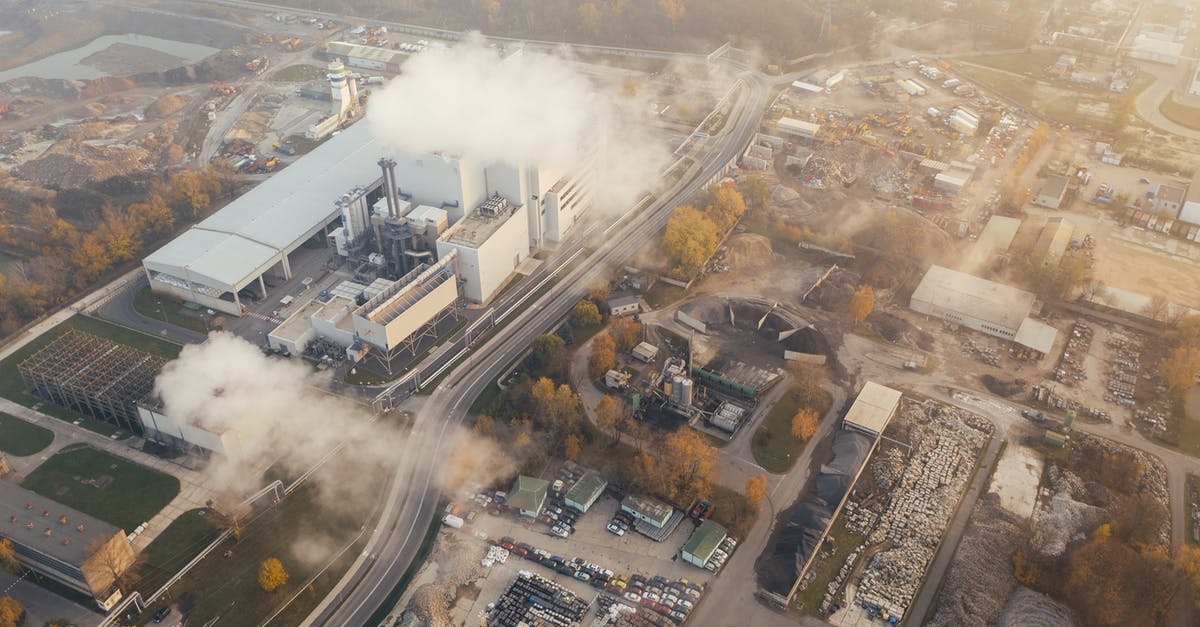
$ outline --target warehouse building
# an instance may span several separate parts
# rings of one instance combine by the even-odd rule
[[[595,502],[602,496],[607,485],[606,481],[596,473],[587,472],[571,488],[564,497],[567,505],[585,514]]]
[[[1165,41],[1147,33],[1141,33],[1134,40],[1130,57],[1137,59],[1172,65],[1177,65],[1183,56],[1184,44],[1172,41]]]
[[[17,559],[21,565],[43,577],[94,599],[101,609],[108,611],[124,597],[116,579],[134,564],[135,554],[123,530],[8,482],[0,479],[0,537],[11,541]]]
[[[1050,263],[1056,263],[1062,256],[1070,244],[1074,228],[1072,223],[1060,217],[1055,217],[1047,219],[1034,245],[1032,252],[1035,258],[1041,258]]]
[[[406,52],[373,46],[361,45],[348,42],[330,42],[326,47],[326,55],[329,60],[336,60],[352,68],[395,73],[399,73],[402,65],[409,56]]]
[[[1063,176],[1053,175],[1047,177],[1042,183],[1032,198],[1032,203],[1039,206],[1051,209],[1058,209],[1061,205],[1064,199],[1068,185],[1068,179]]]
[[[541,479],[520,475],[514,483],[508,495],[507,505],[511,508],[519,511],[521,515],[536,518],[542,510],[548,494],[549,482]]]
[[[1018,231],[1021,223],[1019,219],[1005,216],[994,215],[989,218],[987,223],[977,239],[976,246],[996,252],[1003,252],[1008,250]]]
[[[910,307],[913,311],[931,316],[996,337],[1015,342],[1044,356],[1049,353],[1058,331],[1030,317],[1036,298],[1032,293],[936,265],[930,268],[911,296]]]
[[[113,425],[138,435],[143,433],[136,404],[152,392],[155,380],[167,360],[160,357],[71,328],[37,352],[18,364],[18,372],[23,382],[32,395],[70,410],[80,415]]]
[[[843,419],[843,428],[863,433],[872,437],[878,437],[883,433],[898,407],[902,396],[901,392],[873,382],[868,381],[859,393],[851,407]]]
[[[691,537],[681,550],[681,556],[684,561],[700,568],[704,568],[715,552],[728,535],[726,529],[721,525],[709,519],[704,521],[693,533]]]
[[[820,130],[820,125],[787,117],[782,117],[777,124],[777,129],[780,134],[788,135],[797,138],[810,141],[816,138]]]

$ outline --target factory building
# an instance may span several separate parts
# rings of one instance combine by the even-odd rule
[[[6,481],[0,479],[0,537],[11,541],[17,559],[21,565],[43,577],[92,598],[102,610],[110,610],[124,597],[117,580],[136,560],[135,554],[123,530]]]
[[[330,86],[331,109],[329,114],[321,118],[307,129],[306,135],[309,139],[321,140],[327,137],[360,114],[360,108],[357,79],[346,72],[343,62],[338,60],[329,61],[327,69],[327,76]]]
[[[142,264],[153,291],[236,316],[243,315],[243,298],[264,298],[268,290],[264,276],[290,280],[292,257],[309,240],[325,243],[342,262],[371,265],[392,278],[404,276],[420,265],[434,263],[439,254],[460,247],[460,267],[474,248],[470,234],[491,216],[455,230],[471,214],[479,217],[477,209],[501,196],[519,217],[503,235],[510,239],[502,246],[484,246],[482,265],[515,268],[513,257],[526,258],[535,250],[562,239],[591,204],[590,177],[585,173],[566,177],[530,165],[484,164],[441,154],[409,154],[388,147],[374,135],[369,124],[354,124],[145,258]],[[474,299],[483,299],[480,277],[475,277]],[[453,232],[456,243],[438,244]],[[524,240],[524,252],[515,252],[517,239]],[[490,252],[503,253],[505,259],[489,259]]]
[[[996,337],[1012,341],[1044,356],[1049,353],[1057,334],[1057,330],[1030,317],[1036,298],[1033,293],[935,265],[930,268],[911,296],[910,307],[913,311],[931,316]]]
[[[136,403],[152,392],[155,380],[166,361],[161,357],[79,331],[72,329],[59,336],[37,352],[18,364],[18,372],[23,382],[32,395],[70,410],[80,415],[111,424],[137,435],[143,434]]]
[[[439,322],[447,317],[457,317],[459,294],[455,268],[457,251],[450,251],[431,266],[422,265],[384,291],[371,298],[355,310],[352,316],[356,338],[384,353],[388,362],[397,349],[406,349],[415,354],[417,341],[435,332]]]

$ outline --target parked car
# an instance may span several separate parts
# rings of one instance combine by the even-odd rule
[[[167,616],[171,614],[172,609],[168,606],[160,609],[154,614],[152,619],[154,623],[161,623]]]
[[[622,536],[625,534],[625,530],[621,528],[618,524],[614,522],[610,522],[606,528],[609,532],[614,534],[618,536]]]
[[[581,581],[587,582],[591,580],[591,575],[587,571],[579,570],[574,573],[573,577]]]

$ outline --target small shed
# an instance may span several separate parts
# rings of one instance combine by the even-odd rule
[[[510,508],[519,510],[522,515],[535,518],[541,511],[547,497],[548,490],[550,485],[548,481],[532,477],[521,475],[516,480],[508,496],[507,504]]]
[[[595,502],[602,496],[607,485],[606,481],[596,473],[588,472],[577,481],[566,494],[565,501],[567,505],[585,514]]]
[[[641,342],[632,349],[632,355],[640,361],[648,363],[655,359],[659,351],[658,347],[647,342]]]
[[[610,299],[606,302],[612,316],[621,316],[633,314],[640,312],[640,301],[638,297],[634,296],[623,296]]]
[[[682,548],[681,555],[684,561],[700,568],[705,568],[705,564],[710,560],[717,549],[727,536],[727,531],[723,526],[711,520],[706,520],[697,528],[688,541]]]
[[[662,528],[668,523],[674,511],[672,507],[659,501],[646,497],[631,495],[625,498],[621,504],[621,510],[626,512],[635,518],[644,522],[656,528]]]

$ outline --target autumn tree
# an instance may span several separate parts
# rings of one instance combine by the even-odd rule
[[[623,352],[628,351],[638,344],[641,338],[642,325],[631,317],[619,317],[612,320],[608,329],[608,333],[612,338],[615,344],[615,350]]]
[[[1159,367],[1159,372],[1163,381],[1174,394],[1181,394],[1195,384],[1200,373],[1200,348],[1187,345],[1176,346],[1167,358],[1162,361]]]
[[[678,26],[679,21],[683,18],[686,10],[684,0],[659,0],[659,4],[662,11],[663,15],[672,27],[673,29]]]
[[[11,541],[6,538],[0,538],[0,569],[14,574],[20,570],[20,564],[16,556],[15,549]]]
[[[1103,626],[1146,624],[1160,624],[1170,607],[1170,600],[1186,582],[1164,555],[1153,551],[1140,553],[1130,546],[1113,538],[1095,538],[1073,551],[1068,561],[1066,581],[1062,585],[1065,600],[1082,618],[1081,624]]]
[[[567,360],[567,353],[564,340],[558,335],[550,333],[537,335],[532,342],[532,359],[534,368],[552,375],[560,375],[566,370]]]
[[[875,299],[873,289],[868,285],[863,284],[853,294],[849,303],[849,309],[852,320],[856,323],[861,323],[871,312],[874,306]]]
[[[9,596],[5,595],[0,597],[0,627],[17,627],[22,623],[25,613],[24,607],[16,600]]]
[[[571,316],[572,324],[577,327],[593,327],[598,325],[602,322],[602,317],[596,304],[589,300],[584,299],[578,302],[573,309]]]
[[[712,204],[708,208],[708,213],[720,232],[728,231],[745,213],[746,207],[743,197],[735,186],[728,185],[716,187],[711,193]]]
[[[819,417],[814,409],[808,407],[804,407],[797,411],[791,419],[791,433],[794,438],[804,441],[806,441],[818,432],[819,428]]]
[[[748,478],[746,482],[745,495],[750,504],[756,505],[768,496],[767,488],[768,482],[765,474],[760,474]]]
[[[602,430],[611,431],[613,438],[612,442],[614,446],[620,440],[620,433],[628,427],[628,422],[631,418],[628,407],[625,403],[617,401],[610,395],[604,395],[594,408],[597,424]]]
[[[116,541],[111,538],[98,537],[89,543],[87,550],[92,556],[89,560],[89,564],[93,570],[92,573],[99,581],[101,577],[115,584],[122,589],[128,590],[134,587],[138,578],[137,570],[143,558],[129,550],[128,544]]]
[[[490,415],[483,414],[477,418],[473,426],[473,431],[478,434],[484,436],[491,436],[495,431],[496,426],[494,420]]]
[[[563,450],[564,458],[569,461],[575,461],[581,452],[581,445],[578,436],[571,434],[566,439],[564,443]]]
[[[763,177],[759,176],[751,176],[744,181],[742,195],[748,208],[757,211],[761,211],[769,208],[771,197],[769,185]]]
[[[611,290],[608,282],[604,280],[598,280],[588,288],[587,298],[597,304],[607,301],[611,295]]]
[[[274,557],[268,557],[261,563],[258,575],[258,584],[265,592],[272,592],[287,583],[288,579],[288,574],[279,560]]]
[[[689,428],[682,428],[656,441],[653,447],[653,456],[659,471],[658,481],[663,497],[672,502],[683,503],[710,495],[719,453],[701,434]]]
[[[662,249],[673,267],[672,274],[681,279],[695,276],[707,261],[716,251],[719,240],[717,226],[706,214],[689,205],[681,205],[675,209],[664,231]]]
[[[601,333],[594,337],[592,341],[591,353],[589,359],[589,372],[593,378],[601,376],[608,371],[615,367],[615,343],[611,336],[606,333]]]

